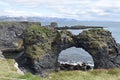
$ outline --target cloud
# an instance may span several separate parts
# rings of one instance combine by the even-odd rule
[[[21,16],[26,17],[32,17],[36,16],[41,17],[49,17],[48,13],[44,13],[44,14],[39,12],[33,11],[29,12],[24,10],[12,10],[6,9],[2,11],[4,13],[1,15],[4,15],[12,17],[17,17]],[[52,13],[50,16],[51,17],[63,17],[57,14]]]
[[[119,17],[120,11],[120,0],[114,0],[116,1],[112,0],[4,0],[6,1],[2,1],[4,5],[8,6],[8,4],[10,8],[7,8],[6,13],[10,13],[9,14],[13,15],[13,12],[15,16],[16,14],[16,16],[22,14],[20,15],[25,15],[32,16],[30,15],[40,16],[57,17],[62,17],[78,19],[83,20],[83,19],[88,20],[100,20],[104,19],[108,20],[112,20],[112,16],[116,17],[119,21],[120,19],[117,17]],[[11,7],[11,4],[15,4],[13,5]]]
[[[26,11],[22,11],[12,10],[4,10],[4,13],[6,13],[6,15],[11,16],[31,16],[33,13],[28,14]]]

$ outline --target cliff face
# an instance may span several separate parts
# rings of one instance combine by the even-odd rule
[[[55,53],[54,49],[56,48],[53,49],[52,43],[53,41],[56,45],[57,41],[58,43],[60,42],[59,39],[60,39],[59,36],[59,32],[57,30],[53,30],[48,27],[42,27],[34,25],[33,25],[24,32],[24,40],[25,54],[25,58],[28,60],[24,63],[27,64],[25,63],[30,62],[30,64],[34,71],[34,73],[39,73],[44,74],[46,71],[47,69],[47,71],[55,69],[57,61],[56,62],[57,56],[59,54],[55,54]],[[29,61],[30,59],[31,61],[31,62]]]
[[[40,25],[40,23],[25,22],[0,22],[0,50],[4,50],[10,48],[18,48],[20,43],[21,45],[22,43],[22,39],[20,39],[23,32],[26,28],[33,24],[37,24]]]
[[[114,39],[109,31],[102,29],[90,29],[92,30],[84,31],[77,36],[77,41],[78,41],[76,45],[79,47],[81,47],[87,51],[93,58],[95,66],[95,68],[109,68],[120,67],[120,60],[119,62],[120,57],[120,53],[119,46]]]
[[[22,44],[21,47],[25,48],[19,51],[23,51],[24,53],[19,55],[16,60],[19,64],[19,66],[23,68],[23,67],[27,70],[35,74],[46,74],[46,72],[53,70],[58,70],[59,67],[58,60],[59,53],[63,50],[74,46],[77,47],[85,49],[93,58],[94,62],[95,68],[113,68],[120,67],[120,46],[117,44],[109,31],[102,29],[92,29],[85,31],[84,31],[78,35],[73,35],[68,31],[64,30],[60,32],[57,31],[57,30],[49,28],[50,27],[42,27],[37,24],[39,23],[32,23],[26,22],[28,23],[17,23],[11,24],[3,23],[0,27],[1,28],[0,35],[0,49],[5,52],[6,51],[10,51],[14,49],[17,50],[19,50],[18,44],[20,47],[20,45],[18,42],[20,39]],[[18,43],[16,45],[15,42],[17,42]]]
[[[45,33],[44,32],[40,33],[42,31],[38,32],[37,32],[39,36],[34,38],[36,40],[37,40],[35,44],[33,44],[27,43],[30,45],[26,46],[26,50],[33,46],[33,48],[30,48],[31,52],[25,52],[30,54],[28,55],[34,54],[39,59],[32,59],[35,57],[29,57],[33,60],[34,68],[37,70],[35,71],[42,70],[38,72],[46,71],[44,70],[49,69],[57,69],[59,65],[58,66],[57,60],[60,52],[63,50],[73,46],[85,49],[93,58],[94,62],[95,68],[111,68],[120,67],[120,64],[119,59],[120,61],[119,45],[117,44],[109,31],[102,29],[89,29],[91,30],[84,31],[78,35],[77,36],[73,36],[69,31],[65,31],[57,32],[57,31],[54,33],[48,33],[51,35],[47,36],[43,34]],[[47,44],[47,46],[45,49],[44,46],[39,46],[41,45],[45,45],[43,44]],[[40,35],[44,36],[42,41],[41,39],[42,39]],[[26,39],[30,38],[31,37],[27,36]],[[36,34],[37,33],[33,33],[35,37]],[[56,35],[52,36],[56,33],[58,34]],[[33,40],[33,39],[30,39],[30,41]],[[42,59],[39,58],[42,56]],[[34,48],[37,47],[38,49]],[[44,27],[43,29],[45,30]],[[48,29],[47,32],[49,31]],[[25,41],[28,42],[29,42],[29,41]],[[28,30],[27,32],[29,32]],[[35,41],[31,41],[33,42]],[[28,33],[27,34],[28,36]],[[49,37],[50,36],[52,37]],[[39,39],[36,39],[37,38]],[[50,49],[47,49],[48,48]],[[36,53],[37,52],[39,53]]]

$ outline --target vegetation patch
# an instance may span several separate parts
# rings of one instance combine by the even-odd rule
[[[18,75],[17,70],[14,66],[15,60],[13,59],[0,59],[0,80],[13,80],[13,79],[18,77],[22,75],[20,74],[19,73]]]
[[[43,78],[33,75],[29,74],[29,73],[25,75],[20,77],[21,78],[29,80],[119,80],[120,79],[120,75],[119,77],[117,74],[110,75],[112,74],[108,74],[109,70],[103,69],[97,69],[99,70],[87,71],[88,72],[80,71],[67,71],[53,72],[49,74],[51,75],[47,76],[49,77]],[[120,72],[120,69],[118,69],[117,68],[118,72]],[[111,69],[114,71],[115,70],[116,73],[116,69],[115,69]]]
[[[120,69],[116,68],[117,69],[112,69],[108,70],[108,72],[107,73],[111,75],[119,75],[120,73]]]
[[[25,46],[25,50],[27,51],[25,51],[31,58],[36,59],[43,59],[44,55],[48,53],[48,52],[52,50],[51,47],[52,42],[56,43],[60,42],[60,33],[56,30],[46,26],[44,26],[33,25],[28,28],[27,29],[24,33],[25,35],[24,40]]]

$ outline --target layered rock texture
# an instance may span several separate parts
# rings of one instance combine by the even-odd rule
[[[36,24],[36,25],[40,25],[40,23],[25,22],[0,22],[0,50],[4,50],[3,51],[7,49],[20,48],[23,43],[22,42],[22,37],[21,39],[24,30],[31,25]]]
[[[35,74],[44,74],[43,77],[48,71],[58,70],[59,66],[58,59],[59,53],[63,50],[74,46],[75,47],[83,48],[85,50],[93,57],[95,68],[119,68],[120,66],[120,47],[116,42],[109,31],[102,29],[92,29],[84,31],[78,35],[74,35],[70,32],[66,30],[58,31],[55,29],[48,27],[43,26],[45,27],[40,26],[40,23],[24,22],[11,22],[7,23],[2,22],[1,24],[0,22],[0,49],[4,54],[10,52],[14,52],[14,51],[18,53],[18,56],[15,58],[19,65],[20,68],[24,70],[29,71]],[[9,54],[12,55],[12,54],[13,53]]]
[[[46,71],[53,70],[56,68],[57,64],[56,65],[57,61],[57,58],[58,54],[56,52],[58,51],[53,51],[57,49],[53,48],[52,43],[53,41],[58,47],[60,40],[59,35],[60,35],[58,31],[57,30],[53,30],[48,27],[42,27],[35,25],[33,25],[24,32],[24,36],[23,40],[24,39],[25,55],[27,58],[26,64],[28,62],[30,62],[31,67],[34,71],[34,73],[40,73],[44,74]]]
[[[120,53],[119,46],[114,39],[111,34],[112,33],[108,31],[103,29],[90,29],[92,30],[84,31],[78,35],[76,39],[74,40],[78,42],[77,43],[76,45],[79,47],[82,47],[84,49],[93,57],[95,68],[111,68],[120,67]]]

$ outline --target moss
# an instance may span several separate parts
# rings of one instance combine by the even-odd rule
[[[54,42],[59,42],[60,38],[59,35],[60,35],[58,31],[57,30],[53,30],[49,27],[45,26],[44,27],[36,25],[32,25],[32,26],[28,28],[24,34],[25,34],[25,38],[24,41],[26,45],[26,52],[31,58],[36,59],[43,59],[43,58],[45,55],[46,54],[51,50],[51,43]]]
[[[61,36],[64,34],[66,36],[64,36],[66,39],[66,43],[73,44],[74,43],[72,37],[73,36],[71,32],[66,30],[62,30],[60,33],[60,37]]]
[[[85,31],[83,31],[83,33],[79,34],[83,36],[80,36],[81,38],[86,39],[87,42],[88,40],[90,47],[99,47],[97,46],[103,47],[107,47],[107,41],[110,41],[111,37],[110,38],[111,34],[109,31],[103,29],[99,29],[95,28],[97,29],[92,29]],[[109,37],[107,36],[110,35]]]
[[[32,25],[31,27],[27,28],[27,30],[25,32],[25,43],[31,44],[29,43],[34,43],[41,40],[42,41],[48,41],[48,37],[50,37],[52,33],[51,34],[51,29],[50,29],[47,27],[43,27],[36,25]]]
[[[0,24],[0,28],[3,27],[11,27],[16,26],[16,27],[21,25],[22,26],[28,26],[34,24],[35,25],[39,25],[40,27],[41,23],[39,22],[33,22],[21,21],[22,22],[14,21],[1,21]]]
[[[56,32],[55,36],[57,37],[54,37],[53,42],[56,43],[60,43],[61,41],[61,36],[59,32]]]
[[[42,27],[38,25],[35,25],[35,24],[31,26],[26,30],[30,33],[35,34],[36,34],[36,35],[40,33],[45,33],[48,37],[50,35],[51,31],[51,29],[50,28],[46,26]]]
[[[92,48],[97,47],[99,46],[99,42],[97,41],[93,41],[95,42],[91,41],[90,44],[91,49]]]
[[[47,52],[47,48],[48,48],[50,47],[45,48],[46,44],[42,44],[44,45],[42,46],[37,45],[27,46],[26,53],[29,54],[30,57],[34,59],[39,59],[39,60],[43,59],[43,58]],[[43,50],[43,48],[44,48],[44,49]]]
[[[99,29],[95,28],[96,29],[91,29],[84,31],[83,30],[83,34],[94,36],[102,34],[103,35],[107,35],[108,33],[111,34],[108,30],[103,29]]]

